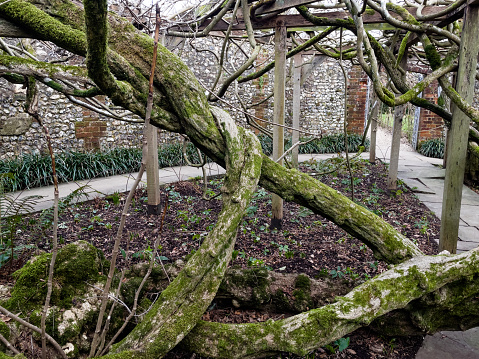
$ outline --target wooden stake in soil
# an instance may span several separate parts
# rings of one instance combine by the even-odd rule
[[[146,163],[147,181],[147,195],[148,199],[147,212],[150,215],[161,215],[161,204],[159,182],[158,148],[158,129],[154,126],[148,123],[146,128],[147,132],[147,145],[148,147]],[[151,115],[153,84],[153,79],[156,61],[156,55],[159,38],[159,33],[160,13],[157,5],[156,14],[156,26],[154,40],[154,51],[151,74],[150,75],[148,105],[149,109],[147,109],[147,116]]]
[[[161,206],[159,182],[158,148],[158,130],[155,126],[148,124],[147,132],[148,156],[146,163],[147,181],[147,195],[148,199],[147,212],[150,215],[159,215],[161,212]]]
[[[393,133],[391,146],[390,159],[387,184],[388,190],[392,191],[396,190],[397,186],[398,163],[399,159],[400,145],[402,130],[402,124],[403,118],[405,113],[406,105],[400,105],[395,107],[394,112],[394,116]],[[406,49],[402,58],[400,65],[402,68],[406,68],[407,64],[407,49]]]
[[[445,177],[441,224],[440,240],[439,245],[440,250],[447,250],[451,253],[456,253],[458,236],[463,184],[469,133],[470,119],[457,106],[453,106],[453,117],[448,137],[446,173]],[[479,46],[478,37],[479,39],[479,7],[476,0],[473,6],[471,1],[465,10],[463,31],[461,37],[459,63],[456,89],[459,95],[465,99],[467,103],[472,103]]]
[[[293,129],[299,129],[300,123],[299,124],[300,114],[300,101],[301,85],[300,87],[301,77],[302,56],[301,53],[294,55],[293,87]],[[294,168],[298,168],[298,159],[299,145],[292,150],[292,163]],[[292,130],[292,143],[293,145],[299,141],[299,131]]]
[[[371,114],[371,123],[370,146],[370,151],[369,149],[370,154],[369,159],[370,163],[376,163],[376,146],[377,132],[378,122],[377,122],[379,110],[380,105],[379,105],[377,97],[374,89],[371,91],[372,95],[371,104],[373,107]]]
[[[274,122],[280,125],[284,125],[285,107],[285,76],[286,54],[286,44],[287,32],[283,22],[278,21],[275,33],[275,60],[274,83]],[[273,193],[272,200],[272,213],[271,228],[281,229],[283,216],[283,201],[281,197]],[[273,126],[273,160],[276,161],[283,155],[284,149],[284,128],[281,126]],[[282,160],[280,160],[278,164],[282,164]]]

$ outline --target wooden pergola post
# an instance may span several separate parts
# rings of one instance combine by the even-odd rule
[[[147,213],[157,215],[161,214],[161,206],[159,182],[158,148],[158,129],[149,123],[148,128],[147,140],[148,146],[148,152],[146,165],[147,179],[147,195],[148,199],[147,208]]]
[[[453,113],[447,149],[447,160],[442,211],[439,249],[455,253],[457,248],[461,203],[469,132],[470,120],[457,106],[453,106]],[[463,30],[461,36],[461,40],[456,86],[456,92],[470,104],[474,94],[474,87],[479,46],[479,1],[469,1],[464,13]]]
[[[287,32],[283,21],[278,21],[275,31],[275,59],[274,82],[274,97],[273,122],[280,126],[273,126],[273,160],[276,161],[284,154],[284,132],[285,102],[285,78],[286,56],[286,47]],[[272,199],[272,213],[271,228],[281,229],[283,216],[283,199],[274,193]],[[283,164],[282,160],[278,163]]]
[[[294,70],[293,73],[293,110],[292,125],[293,129],[300,129],[300,124],[299,120],[300,118],[300,105],[301,83],[301,76],[302,56],[300,52],[293,57]],[[299,146],[296,146],[292,151],[292,163],[294,168],[298,168],[298,162]],[[299,131],[292,130],[292,146],[299,141]]]
[[[371,94],[372,94],[370,103],[373,108],[370,115],[371,116],[370,137],[370,142],[369,159],[370,163],[376,163],[376,148],[377,138],[378,116],[379,112],[380,104],[374,89],[372,89]],[[373,105],[377,102],[376,106]]]
[[[391,147],[389,166],[387,185],[388,190],[392,191],[396,190],[397,186],[398,165],[399,161],[400,144],[402,132],[402,124],[403,118],[405,113],[406,105],[395,106],[394,112],[394,116],[393,133]],[[400,65],[403,69],[407,67],[407,48],[403,55]]]

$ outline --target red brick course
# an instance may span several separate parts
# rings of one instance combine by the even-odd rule
[[[439,138],[443,137],[444,122],[442,118],[434,113],[428,110],[421,108],[418,131],[418,135],[417,142],[419,143],[430,139]],[[435,81],[423,91],[423,98],[428,100],[434,103],[437,103],[438,95],[438,85],[437,81]]]
[[[100,149],[101,138],[106,136],[106,125],[103,121],[99,120],[98,114],[94,112],[87,109],[83,109],[84,120],[80,122],[75,122],[75,132],[76,138],[80,139],[84,139],[84,146],[85,150],[90,151],[95,151]]]
[[[367,97],[367,87],[368,83],[367,76],[362,70],[360,66],[353,66],[349,72],[348,96],[347,105],[347,133],[362,134],[364,130],[365,113]]]

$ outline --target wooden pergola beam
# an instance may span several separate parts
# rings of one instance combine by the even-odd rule
[[[298,28],[316,26],[300,15],[278,15],[264,19],[252,18],[252,25],[255,30],[261,30],[274,29],[278,20],[283,22],[287,28],[291,27]],[[440,26],[444,26],[458,19],[463,15],[464,7],[461,7],[450,16],[442,16],[434,19]],[[345,19],[350,18],[349,13],[340,9],[339,11],[326,12],[314,15],[330,20]],[[375,12],[373,14],[363,13],[363,24],[382,24],[386,23],[379,13]],[[245,30],[246,28],[243,17],[238,16],[233,23],[232,30]],[[423,8],[422,14],[425,15],[435,14],[444,9],[444,7],[435,6]],[[213,27],[212,31],[226,31],[230,23],[222,19]],[[412,7],[405,8],[414,16],[416,12],[416,8]],[[211,22],[208,19],[198,30],[204,29]],[[391,13],[391,15],[399,19],[398,15]]]
[[[316,0],[277,0],[273,3],[263,5],[259,7],[255,12],[256,15],[268,14],[280,11],[284,11],[291,8],[298,6],[309,4],[318,1]]]

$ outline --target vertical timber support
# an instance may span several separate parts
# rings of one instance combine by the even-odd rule
[[[467,149],[470,120],[457,106],[453,106],[453,113],[447,149],[447,160],[444,190],[439,247],[441,251],[446,250],[452,253],[456,253],[457,245],[462,195]],[[479,38],[479,3],[470,1],[464,12],[463,31],[461,37],[459,64],[457,73],[456,92],[470,104],[474,94],[474,87],[479,46],[478,38]]]
[[[300,129],[300,104],[301,82],[301,76],[302,56],[300,52],[293,57],[294,64],[293,79],[293,122],[292,120],[293,129]],[[298,168],[298,160],[299,146],[296,146],[292,151],[292,163],[294,168]],[[292,130],[292,143],[293,145],[299,141],[299,131]]]
[[[376,145],[378,121],[377,122],[379,112],[380,104],[379,100],[374,90],[371,90],[371,100],[370,102],[371,106],[374,106],[370,115],[371,116],[370,145],[369,160],[372,164],[376,163]],[[376,103],[376,106],[373,105]]]
[[[147,212],[148,214],[159,215],[161,212],[161,203],[160,198],[159,177],[158,154],[158,129],[149,123],[147,138],[148,152],[146,164],[147,180],[147,195],[148,199]]]
[[[161,206],[159,182],[158,148],[158,129],[154,126],[148,123],[147,130],[147,147],[148,145],[146,162],[147,184],[147,213],[150,215],[160,215],[161,211]],[[160,35],[159,30],[160,16],[158,4],[156,6],[156,25],[154,41],[155,41],[155,55],[156,53],[156,47]],[[152,96],[152,90],[153,78],[151,77],[155,67],[154,66],[157,60],[156,55],[153,58],[152,72],[150,75],[150,85],[149,96]],[[161,38],[161,42],[164,46],[164,34],[162,31]],[[150,108],[150,114],[151,112],[151,106]]]
[[[274,83],[274,109],[273,111],[274,123],[280,126],[273,126],[273,160],[276,161],[284,154],[284,132],[285,102],[285,80],[286,58],[286,44],[287,32],[283,22],[278,20],[275,32],[275,60]],[[279,196],[273,193],[272,200],[272,213],[271,228],[281,229],[283,216],[283,199]],[[278,162],[282,164],[282,160]]]
[[[387,185],[388,190],[396,190],[397,186],[397,181],[398,167],[400,147],[400,143],[402,131],[402,122],[405,111],[405,105],[395,106],[394,112],[394,116],[393,131],[391,147],[389,166]]]
[[[394,113],[394,117],[393,132],[391,148],[390,157],[387,185],[389,191],[396,190],[397,186],[398,163],[399,161],[400,144],[402,131],[402,124],[403,118],[405,113],[406,105],[395,106]],[[407,48],[403,55],[400,65],[403,69],[407,67]]]

